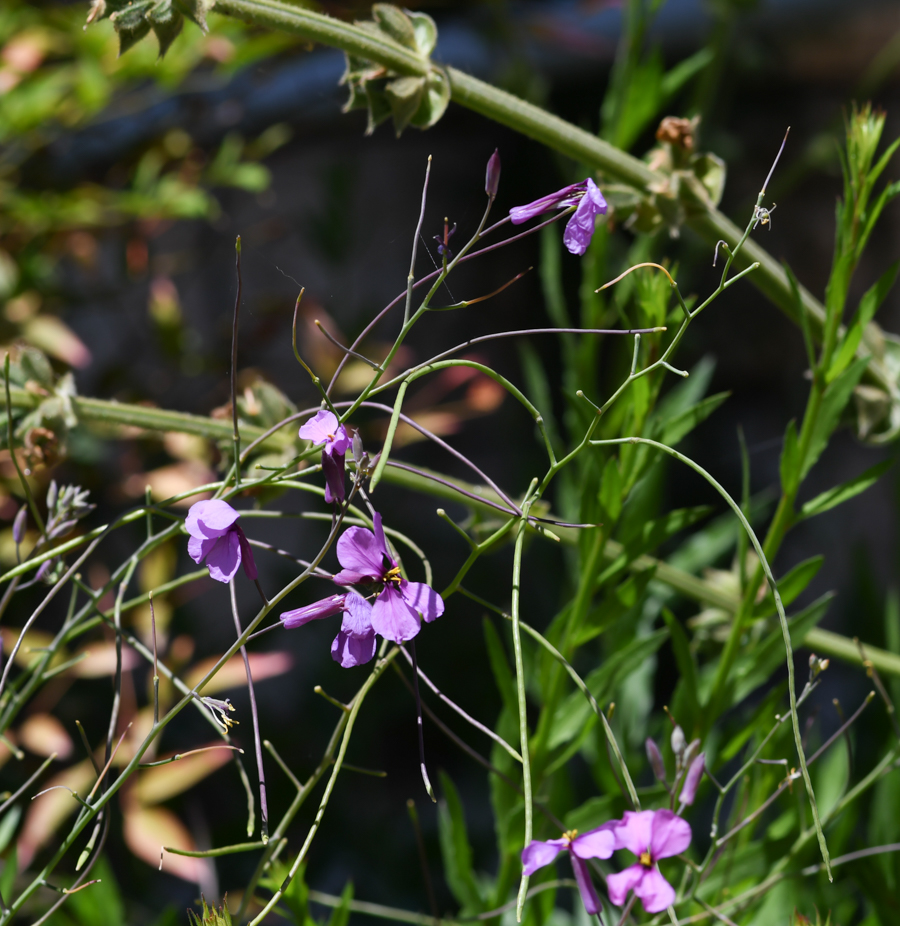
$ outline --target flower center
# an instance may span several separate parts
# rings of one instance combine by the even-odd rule
[[[395,566],[387,571],[384,576],[384,583],[392,583],[399,586],[402,580],[400,573],[400,566]]]
[[[652,868],[652,860],[651,855],[649,851],[645,851],[639,855],[639,863],[643,866],[647,868]]]
[[[578,829],[572,829],[574,830],[567,831],[563,833],[563,837],[566,841],[570,843],[575,840],[578,834]]]

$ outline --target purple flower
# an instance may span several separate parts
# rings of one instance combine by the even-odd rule
[[[567,208],[577,203],[577,207],[566,226],[564,234],[564,244],[571,254],[583,255],[591,240],[595,226],[596,215],[606,214],[608,205],[600,190],[590,177],[583,181],[568,186],[524,206],[516,207],[510,210],[511,222],[518,225],[554,209]]]
[[[377,634],[396,643],[401,643],[412,639],[419,633],[422,619],[430,623],[444,612],[444,603],[440,595],[425,583],[409,582],[401,576],[398,563],[391,555],[386,544],[380,513],[374,515],[374,532],[362,527],[351,527],[340,537],[336,545],[338,559],[344,569],[333,577],[336,583],[342,585],[369,584],[382,583],[371,611],[371,626]]]
[[[344,481],[345,453],[352,441],[345,428],[333,413],[324,409],[317,412],[315,417],[307,421],[299,430],[299,437],[312,441],[316,445],[322,445],[322,466],[326,480],[325,501],[328,503],[345,498]]]
[[[617,846],[614,830],[620,821],[612,821],[578,836],[577,830],[565,833],[562,839],[543,841],[533,841],[522,851],[523,874],[529,875],[554,861],[560,851],[568,850],[574,873],[587,914],[597,914],[601,908],[600,900],[594,888],[585,859],[592,858],[610,859]]]
[[[633,890],[642,903],[647,913],[658,913],[668,908],[675,900],[676,892],[661,874],[657,865],[658,860],[677,855],[688,848],[692,836],[689,824],[670,810],[625,812],[623,820],[615,825],[616,848],[626,848],[638,857],[638,862],[621,872],[609,875],[607,881],[610,900],[617,906],[622,906],[629,891]]]
[[[345,669],[366,663],[374,657],[376,646],[375,632],[371,621],[372,605],[353,590],[328,597],[305,607],[282,613],[280,619],[287,630],[302,626],[310,621],[325,618],[343,612],[342,626],[331,647],[332,658]]]
[[[185,522],[190,538],[188,542],[188,553],[197,564],[206,559],[211,578],[220,582],[227,583],[233,578],[241,564],[247,577],[255,581],[258,576],[251,548],[243,530],[235,523],[241,514],[223,500],[207,500],[198,502],[191,506]]]

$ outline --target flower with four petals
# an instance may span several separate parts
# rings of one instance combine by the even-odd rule
[[[188,548],[189,555],[198,564],[206,560],[211,578],[227,584],[234,576],[241,564],[248,578],[255,581],[258,575],[251,548],[243,530],[236,523],[241,514],[222,499],[213,499],[196,502],[189,510],[185,523],[189,535]]]
[[[332,412],[323,409],[299,428],[299,437],[310,440],[313,444],[322,446],[322,455],[321,462],[326,481],[325,500],[328,503],[345,499],[344,477],[345,467],[345,454],[351,443],[351,439],[346,429]]]
[[[607,214],[608,205],[600,190],[590,177],[578,183],[572,184],[528,204],[510,209],[511,222],[515,225],[521,224],[535,217],[555,209],[567,208],[577,203],[577,207],[568,222],[564,234],[564,243],[569,252],[576,255],[583,255],[586,251],[595,229],[595,220],[597,215]]]

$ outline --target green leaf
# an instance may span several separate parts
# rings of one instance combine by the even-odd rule
[[[372,6],[372,16],[381,31],[400,44],[412,50],[418,50],[415,28],[409,16],[398,7],[391,4],[377,3]]]
[[[605,594],[599,606],[589,611],[581,627],[575,629],[575,645],[580,646],[592,639],[632,612],[636,620],[647,594],[647,589],[655,574],[655,568],[649,568],[630,576]]]
[[[800,510],[799,514],[801,518],[809,518],[823,513],[867,490],[893,465],[893,460],[885,460],[867,470],[855,478],[824,492],[805,503]]]
[[[639,525],[622,539],[624,550],[601,574],[597,580],[597,586],[601,585],[628,566],[637,556],[654,551],[660,545],[683,530],[709,515],[712,510],[711,506],[698,506],[693,508],[676,509],[657,519],[647,521]]]
[[[806,588],[819,571],[824,561],[824,556],[818,555],[805,560],[794,567],[780,579],[777,580],[777,587],[784,607],[788,607]],[[770,589],[763,600],[754,607],[753,614],[754,619],[762,618],[776,613],[774,598]]]
[[[664,607],[661,612],[668,628],[675,658],[688,700],[688,704],[693,716],[697,716],[699,709],[699,701],[697,671],[696,663],[690,648],[690,643],[683,627],[676,617],[669,609]]]
[[[438,805],[439,840],[447,885],[462,908],[462,916],[475,914],[485,909],[473,871],[471,846],[469,842],[463,809],[457,791],[450,778],[442,771],[439,776],[444,797]]]
[[[664,99],[669,99],[675,94],[692,78],[698,74],[714,60],[715,54],[711,47],[705,47],[677,64],[664,75],[661,82],[661,91]]]
[[[795,419],[793,419],[787,424],[780,461],[780,476],[782,491],[785,495],[791,495],[796,489],[799,483],[800,453]]]
[[[14,834],[22,813],[21,809],[18,805],[14,805],[4,816],[0,824],[0,853],[2,853],[8,846]]]
[[[517,709],[517,699],[515,682],[513,676],[502,641],[496,629],[490,619],[485,617],[483,621],[483,629],[488,657],[497,687],[505,706],[514,713]]]
[[[602,507],[602,517],[612,525],[617,521],[622,508],[622,481],[617,457],[612,456],[606,461],[601,478],[599,500]]]
[[[438,36],[436,24],[427,13],[408,11],[408,16],[413,28],[417,49],[423,58],[429,58],[435,48]]]
[[[425,76],[406,76],[397,78],[386,85],[384,90],[385,96],[391,108],[396,135],[399,137],[415,116],[424,98],[426,82]]]
[[[832,434],[837,427],[841,416],[868,364],[870,357],[864,357],[856,360],[831,383],[827,387],[823,395],[818,414],[804,460],[801,462],[800,481],[804,479],[825,448]]]
[[[847,331],[842,343],[834,358],[825,379],[830,382],[848,366],[855,354],[867,326],[893,286],[900,268],[900,261],[895,261],[879,279],[864,295],[860,301],[852,323]]]
[[[715,367],[715,360],[709,356],[705,356],[690,371],[690,376],[682,380],[669,390],[659,402],[654,418],[663,424],[663,428],[670,421],[700,402],[708,389]]]
[[[726,391],[708,397],[670,419],[663,425],[659,441],[670,446],[674,446],[710,415],[731,396],[731,391]]]
[[[335,908],[329,918],[327,926],[348,926],[351,912],[350,905],[353,899],[354,893],[354,887],[352,882],[348,881],[342,892],[340,904]]]
[[[617,686],[656,652],[669,635],[668,629],[663,628],[647,636],[634,640],[611,655],[585,679],[585,685],[601,706],[611,697]],[[581,691],[575,691],[570,694],[557,710],[549,740],[548,747],[552,749],[567,742],[578,734],[592,712],[592,708]]]
[[[734,677],[736,682],[732,697],[732,704],[737,704],[758,687],[766,682],[779,667],[785,664],[785,652],[783,634],[779,625],[758,645],[745,652],[735,668]],[[816,626],[825,614],[835,593],[828,592],[802,611],[789,619],[789,629],[792,645],[795,649],[801,645],[807,633]]]

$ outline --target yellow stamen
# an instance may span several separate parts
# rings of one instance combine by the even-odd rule
[[[652,868],[652,860],[649,851],[641,853],[639,857],[639,861],[641,865],[647,868]]]

